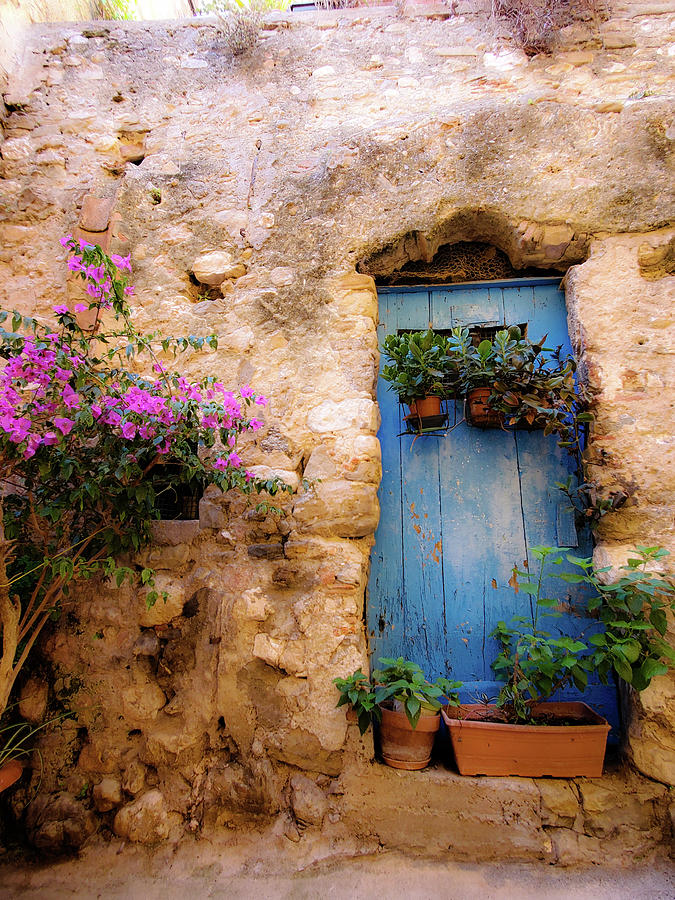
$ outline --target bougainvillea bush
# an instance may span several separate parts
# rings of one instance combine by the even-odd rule
[[[233,392],[212,375],[193,383],[170,367],[183,351],[217,347],[216,336],[170,338],[135,331],[128,306],[130,261],[68,236],[61,242],[68,252],[68,268],[82,282],[84,302],[53,307],[55,319],[47,325],[16,313],[0,312],[0,354],[6,363],[0,374],[0,476],[3,494],[4,536],[0,546],[0,717],[5,710],[15,679],[43,626],[58,610],[74,581],[93,577],[138,578],[149,604],[162,600],[155,590],[152,570],[118,566],[118,556],[141,549],[150,542],[152,521],[159,517],[156,474],[169,464],[173,482],[271,494],[290,489],[280,480],[261,480],[246,469],[236,450],[238,436],[262,427],[257,414],[268,401],[245,385]],[[84,330],[77,321],[87,317],[92,328]]]

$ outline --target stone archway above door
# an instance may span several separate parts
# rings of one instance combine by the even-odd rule
[[[359,263],[358,270],[373,277],[377,281],[388,282],[393,274],[399,272],[408,264],[418,262],[430,264],[443,247],[475,242],[483,248],[492,245],[505,256],[514,273],[529,274],[529,269],[548,270],[564,273],[570,266],[584,261],[588,255],[590,237],[587,233],[578,231],[569,223],[542,223],[531,219],[507,218],[500,213],[487,210],[473,209],[452,212],[431,228],[410,231],[370,254]],[[502,272],[500,277],[515,277]],[[483,252],[476,246],[477,253]],[[484,280],[474,278],[463,280]]]

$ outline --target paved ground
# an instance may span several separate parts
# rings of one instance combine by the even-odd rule
[[[589,869],[561,869],[542,864],[471,864],[423,860],[391,852],[340,860],[318,859],[330,849],[314,847],[311,855],[298,846],[253,837],[234,837],[217,843],[204,840],[155,851],[100,842],[88,846],[79,859],[38,866],[0,866],[0,899],[57,900],[64,898],[100,898],[106,900],[200,900],[204,898],[225,898],[229,900],[418,900],[546,900],[675,900],[675,867],[664,861],[641,868],[614,870],[597,867]]]

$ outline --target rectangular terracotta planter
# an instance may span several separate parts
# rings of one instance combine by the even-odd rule
[[[578,719],[580,724],[562,725],[517,725],[484,721],[485,716],[495,712],[496,707],[474,704],[446,708],[441,712],[448,727],[459,772],[463,775],[485,775],[539,777],[573,777],[577,776],[598,777],[602,775],[606,743],[610,724],[582,702],[548,702],[534,707],[533,712],[545,711],[566,719]]]

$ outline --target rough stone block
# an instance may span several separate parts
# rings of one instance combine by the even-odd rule
[[[275,668],[279,668],[279,659],[285,647],[286,641],[272,637],[268,634],[264,633],[260,633],[255,636],[254,641],[253,652],[254,656],[271,666]]]
[[[135,673],[134,682],[120,692],[121,709],[130,724],[146,724],[156,719],[159,712],[166,704],[166,696],[157,683],[146,678],[139,673]]]
[[[259,543],[250,545],[247,549],[247,553],[251,558],[271,560],[282,558],[284,555],[284,549],[282,544],[278,542],[273,542],[269,543]]]
[[[311,482],[312,481],[318,479],[322,480],[334,478],[338,475],[338,468],[335,459],[326,445],[320,445],[313,449],[304,472],[304,478]]]
[[[378,303],[375,283],[371,276],[352,273],[339,279],[335,282],[336,306],[341,316],[365,316],[376,323],[378,318]]]
[[[635,38],[632,33],[625,31],[609,31],[603,35],[602,39],[605,50],[614,50],[627,48],[636,46]]]
[[[416,774],[414,779],[404,778],[395,770],[382,765],[369,765],[360,770],[347,770],[340,779],[342,820],[351,832],[362,838],[375,838],[387,847],[410,851],[418,848],[427,853],[450,853],[454,859],[475,859],[478,846],[483,859],[523,859],[547,857],[547,840],[539,816],[540,794],[533,780],[512,778],[472,778],[456,775],[442,768],[430,768]]]
[[[119,147],[120,156],[124,162],[139,163],[145,158],[146,150],[144,141],[121,141]]]
[[[46,681],[35,677],[30,677],[24,684],[21,689],[18,707],[19,714],[22,718],[31,723],[36,724],[41,723],[45,717],[48,701],[49,687]]]
[[[202,498],[199,503],[199,528],[204,529],[211,528],[219,530],[225,528],[227,521],[224,509],[221,505],[212,502],[208,499]]]
[[[326,796],[316,783],[306,776],[302,775],[295,775],[291,780],[291,806],[295,817],[299,824],[320,826],[327,811],[328,804]]]
[[[580,810],[579,800],[572,783],[566,780],[556,779],[543,779],[535,781],[541,795],[541,817],[544,825],[563,825],[567,827],[572,827]]]
[[[301,531],[313,531],[320,534],[332,534],[342,537],[361,537],[374,533],[379,519],[379,508],[376,485],[342,480],[337,480],[330,482],[322,482],[309,491],[301,495],[294,506],[293,515]]]
[[[100,783],[94,786],[92,793],[93,800],[95,808],[100,812],[107,812],[115,808],[121,804],[123,800],[122,789],[119,779],[113,778],[104,778]]]
[[[125,768],[123,772],[122,785],[123,790],[132,795],[136,795],[142,790],[145,785],[146,775],[146,767],[138,760],[134,758]]]
[[[328,400],[311,410],[307,417],[307,424],[311,431],[319,434],[349,430],[357,430],[370,432],[375,435],[379,427],[379,412],[376,405],[372,400],[355,398],[338,401]]]
[[[304,728],[295,727],[281,735],[269,735],[268,752],[271,758],[309,772],[316,772],[334,776],[341,772],[343,764],[343,753],[339,751],[326,750],[321,744],[317,736]]]
[[[155,589],[161,594],[154,605],[148,608],[145,599],[145,594],[139,594],[138,600],[139,606],[139,624],[144,627],[166,624],[182,614],[185,601],[185,587],[181,582],[171,578],[162,571],[155,574]],[[162,591],[166,591],[168,595],[166,601],[161,596]]]
[[[192,262],[192,271],[196,279],[203,284],[218,286],[227,278],[236,266],[231,253],[227,251],[211,251],[200,255]]]
[[[160,520],[152,522],[151,527],[152,537],[153,543],[162,546],[175,546],[179,544],[190,544],[199,534],[200,528],[200,524],[198,520]]]
[[[165,569],[163,570],[177,569],[184,565],[188,560],[190,556],[190,547],[186,544],[179,545],[152,547],[147,548],[137,555],[136,561],[139,565],[158,570]]]
[[[276,477],[280,479],[291,487],[294,492],[298,489],[300,482],[299,474],[296,471],[268,466],[269,465],[254,465],[247,467],[251,472],[259,478],[269,480]]]
[[[203,751],[203,735],[195,736],[186,726],[185,720],[181,716],[177,715],[168,720],[164,718],[145,735],[145,744],[141,755],[143,762],[156,767],[167,766],[173,768],[178,757],[188,756],[192,758],[193,763],[197,762]]]
[[[627,784],[625,778],[605,776],[602,780],[591,780],[579,779],[578,783],[584,815],[584,830],[588,833],[602,838],[614,834],[620,827],[627,826],[633,829],[648,831],[656,825],[655,802],[667,795],[667,788],[662,785],[641,781]]]
[[[166,839],[169,835],[172,827],[178,823],[181,817],[176,813],[169,812],[162,793],[156,789],[147,792],[136,800],[120,809],[115,817],[113,828],[116,834],[123,839],[142,844],[154,844]]]
[[[261,588],[255,587],[244,591],[241,595],[235,602],[235,611],[236,615],[246,620],[262,622],[268,618],[272,611],[272,605],[269,600],[264,594]]]
[[[93,194],[87,194],[84,198],[80,214],[79,223],[80,227],[88,231],[97,233],[106,231],[107,230],[114,201],[114,199],[102,198],[97,197]]]
[[[26,828],[31,844],[41,850],[48,852],[66,852],[80,849],[84,843],[96,830],[96,821],[92,812],[86,809],[81,802],[68,793],[62,792],[52,795],[41,794],[29,804],[26,819]]]

